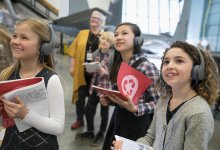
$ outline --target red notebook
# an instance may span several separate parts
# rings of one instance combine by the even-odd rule
[[[124,100],[127,100],[127,98],[118,91],[114,90],[107,89],[97,86],[93,85],[91,86],[99,92],[105,94],[113,95],[113,94]]]
[[[17,89],[21,88],[38,83],[44,79],[41,77],[33,77],[35,78],[31,78],[21,79],[13,80],[1,81],[0,84],[0,96],[1,96],[7,93]],[[15,125],[14,119],[9,117],[5,111],[4,109],[2,112],[3,125],[5,128]]]

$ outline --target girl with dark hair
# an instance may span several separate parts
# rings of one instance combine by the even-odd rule
[[[159,76],[159,72],[153,63],[149,62],[145,54],[141,51],[141,47],[143,43],[140,30],[138,26],[134,24],[126,22],[118,25],[114,33],[114,46],[116,50],[114,56],[114,62],[110,74],[110,80],[114,85],[114,89],[118,89],[116,85],[118,71],[120,66],[121,62],[125,62],[136,69],[144,74],[153,81],[149,88],[147,89],[139,99],[137,105],[133,105],[131,98],[128,97],[128,101],[125,101],[116,96],[106,95],[100,95],[100,101],[102,105],[106,106],[113,102],[116,106],[113,113],[108,129],[107,133],[103,147],[103,150],[109,150],[111,146],[114,139],[114,135],[118,135],[132,140],[136,140],[141,137],[145,134],[151,122],[152,116],[154,112],[155,106],[159,97],[159,93],[155,91],[154,87]]]
[[[152,146],[156,150],[207,150],[209,142],[212,138],[214,127],[214,121],[210,106],[210,105],[214,104],[218,96],[219,88],[218,70],[215,61],[208,53],[198,49],[194,46],[185,42],[178,41],[173,43],[169,49],[166,49],[162,58],[161,71],[162,74],[159,80],[158,90],[161,92],[161,96],[158,102],[151,125],[146,135],[137,141]]]
[[[157,105],[153,121],[150,128],[145,136],[137,141],[153,146],[154,149],[161,150],[168,150],[173,149],[178,150],[191,149],[208,150],[208,144],[212,137],[214,128],[214,119],[209,105],[214,104],[218,96],[219,88],[218,70],[215,61],[210,55],[210,54],[199,49],[192,45],[185,42],[177,41],[172,44],[170,48],[166,50],[162,58],[162,62],[161,69],[162,75],[159,81],[159,90],[162,95]]]

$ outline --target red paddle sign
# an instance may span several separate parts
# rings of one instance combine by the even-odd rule
[[[120,67],[119,70],[117,78],[117,82],[118,88],[121,94],[125,95],[123,96],[129,95],[134,103],[135,104],[137,104],[140,97],[149,86],[151,85],[152,81],[151,79],[150,79],[145,75],[127,64],[128,63],[122,62]]]

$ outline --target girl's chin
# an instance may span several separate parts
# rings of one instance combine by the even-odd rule
[[[125,50],[118,48],[115,49],[119,52],[123,52]]]
[[[172,87],[175,83],[174,80],[165,80],[165,81],[168,85]]]
[[[17,60],[23,59],[25,58],[21,55],[15,54],[14,53],[13,58]]]
[[[20,58],[20,56],[15,54],[13,54],[13,58],[18,59]]]

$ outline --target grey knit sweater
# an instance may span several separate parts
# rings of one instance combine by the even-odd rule
[[[157,105],[153,120],[149,129],[146,135],[138,140],[138,142],[152,146],[156,150],[208,150],[208,143],[213,135],[214,125],[214,120],[212,115],[211,110],[207,102],[200,96],[196,96],[184,103],[174,115],[167,125],[166,117],[167,107],[169,99],[163,100],[160,99],[157,104]]]

